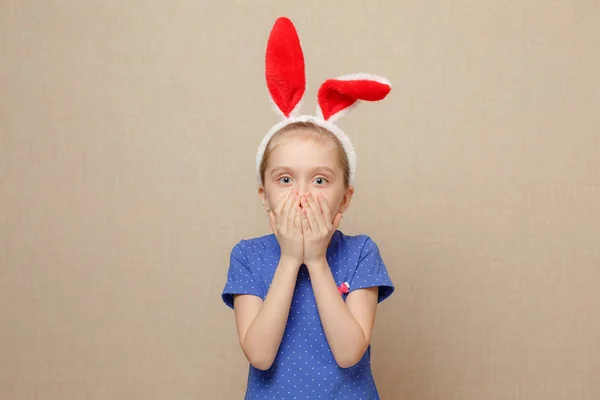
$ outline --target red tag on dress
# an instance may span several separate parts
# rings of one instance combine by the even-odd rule
[[[343,294],[347,294],[349,291],[349,286],[348,282],[343,282],[338,288],[338,290],[341,295]]]

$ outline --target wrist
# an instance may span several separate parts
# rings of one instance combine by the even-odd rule
[[[329,265],[327,261],[326,256],[322,256],[314,259],[305,259],[304,262],[308,269],[314,270],[317,269],[329,269]]]
[[[278,264],[289,268],[295,268],[299,269],[302,263],[302,261],[297,258],[292,256],[282,255],[281,256]]]

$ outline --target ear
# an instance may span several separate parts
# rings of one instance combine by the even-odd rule
[[[263,184],[258,187],[258,194],[265,209],[266,210],[270,209],[266,195]]]
[[[317,112],[323,119],[333,122],[349,111],[352,106],[356,104],[358,100],[369,101],[379,101],[386,97],[391,90],[391,84],[387,79],[375,75],[365,74],[352,74],[333,79],[329,79],[322,84],[318,92],[318,105]]]
[[[267,87],[276,113],[285,118],[295,115],[305,92],[305,67],[303,54],[298,35],[293,23],[288,18],[282,17],[277,19],[273,27],[268,40],[266,54],[266,77]]]
[[[343,197],[342,201],[340,205],[339,212],[342,213],[346,211],[348,209],[354,193],[354,187],[350,186],[346,191]]]

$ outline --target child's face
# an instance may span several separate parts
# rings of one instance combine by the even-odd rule
[[[344,172],[339,159],[338,147],[334,142],[311,131],[301,130],[287,133],[273,143],[275,147],[270,155],[264,176],[264,185],[260,186],[258,191],[264,206],[268,209],[275,209],[279,202],[292,188],[296,188],[301,196],[310,192],[316,197],[321,192],[328,203],[332,213],[332,219],[339,212],[344,212],[348,208],[354,189],[344,187]]]

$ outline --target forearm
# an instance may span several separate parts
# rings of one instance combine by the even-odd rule
[[[271,366],[276,356],[285,330],[298,273],[299,267],[292,261],[281,259],[278,265],[266,297],[254,320],[250,325],[242,342],[242,347],[249,361],[257,368],[265,370]]]
[[[335,359],[340,367],[345,368],[352,366],[359,361],[369,344],[362,328],[350,311],[338,290],[327,261],[323,260],[310,266],[309,271],[314,294],[325,335]]]

